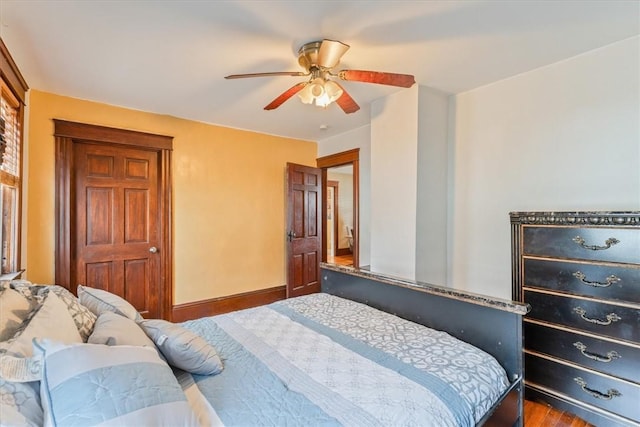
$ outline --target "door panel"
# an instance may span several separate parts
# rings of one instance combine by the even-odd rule
[[[86,168],[88,177],[92,177],[99,178],[101,177],[106,178],[110,177],[113,178],[114,172],[113,157],[95,154],[87,154],[87,163]]]
[[[151,247],[159,247],[157,214],[158,198],[157,192],[158,162],[157,152],[141,149],[84,143],[76,143],[74,149],[76,200],[76,259],[77,283],[100,288],[124,297],[144,316],[159,317],[160,309],[158,305],[159,269],[158,254],[149,252]]]
[[[86,245],[104,245],[113,243],[112,227],[108,227],[100,226],[100,224],[113,224],[114,201],[113,190],[110,188],[103,188],[87,187],[86,190],[86,234]]]
[[[306,210],[306,214],[307,234],[306,232],[307,237],[317,237],[318,235],[318,195],[319,191],[308,191],[306,195],[307,197]]]
[[[128,301],[141,312],[147,312],[151,311],[154,304],[150,299],[151,296],[148,291],[148,286],[141,286],[141,284],[148,285],[150,281],[148,277],[150,268],[148,259],[132,259],[124,261],[124,289],[123,294]]]
[[[290,229],[294,232],[296,236],[303,236],[304,234],[305,220],[304,222],[305,210],[304,198],[305,198],[304,190],[292,189],[292,195],[293,223]]]
[[[113,282],[112,274],[113,264],[112,262],[97,262],[93,263],[85,263],[85,283],[91,283],[91,286],[97,288],[107,290],[109,289],[109,284]]]
[[[138,159],[130,158],[125,158],[125,177],[128,179],[138,179],[149,180],[149,165],[146,161]]]
[[[287,272],[287,297],[299,296],[320,291],[319,264],[321,257],[322,244],[321,239],[321,218],[320,213],[322,197],[321,170],[316,168],[288,163],[287,168],[288,219],[287,224],[288,237],[287,242],[288,263]]]
[[[148,220],[150,212],[149,205],[149,191],[146,189],[125,189],[124,212],[124,243],[145,243],[149,241],[149,227]]]

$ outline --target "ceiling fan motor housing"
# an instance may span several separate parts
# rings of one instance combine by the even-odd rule
[[[322,41],[316,41],[307,43],[300,47],[298,51],[298,62],[305,70],[309,71],[313,66],[317,66],[318,55]]]

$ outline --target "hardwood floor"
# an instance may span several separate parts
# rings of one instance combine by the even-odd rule
[[[572,414],[541,404],[531,401],[525,400],[524,405],[524,427],[595,427]]]
[[[353,257],[350,253],[349,255],[341,255],[333,257],[328,256],[327,262],[330,263],[339,265],[343,265],[352,266],[353,264]]]

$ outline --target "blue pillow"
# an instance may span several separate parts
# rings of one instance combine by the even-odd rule
[[[101,314],[105,311],[111,311],[136,321],[142,320],[142,316],[138,312],[130,303],[121,297],[107,291],[86,286],[78,285],[77,289],[78,297],[80,304],[88,309],[97,316]]]
[[[83,344],[67,345],[52,341],[35,339],[34,350],[41,354],[43,365],[40,393],[45,415],[45,426],[103,425],[171,425],[198,426],[197,418],[191,409],[185,395],[168,365],[160,359],[155,349],[136,346],[109,346],[94,344]]]
[[[197,334],[178,325],[162,319],[145,319],[138,323],[146,333],[153,341],[167,361],[171,365],[193,374],[204,375],[215,375],[223,371],[223,365],[215,348]]]
[[[142,346],[150,347],[155,349],[155,344],[133,320],[110,311],[104,311],[97,319],[94,329],[87,342],[93,344],[125,345]]]

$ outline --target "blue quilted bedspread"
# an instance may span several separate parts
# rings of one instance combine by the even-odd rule
[[[433,330],[361,304],[326,294],[314,294],[278,302],[270,305],[187,322],[182,325],[200,334],[217,348],[225,366],[223,372],[215,376],[194,376],[197,386],[226,426],[321,426],[336,425],[359,426],[473,426],[509,386],[504,369],[490,355],[445,333]]]

